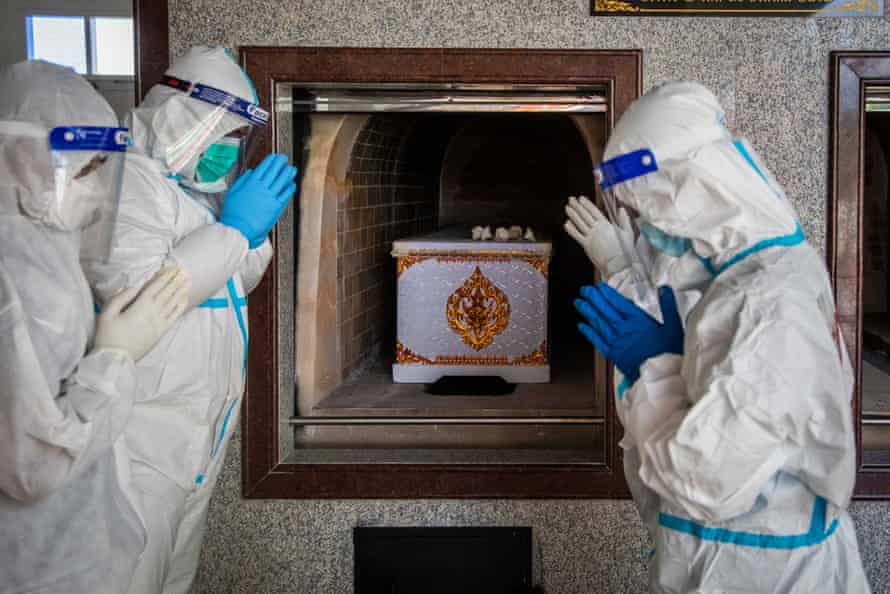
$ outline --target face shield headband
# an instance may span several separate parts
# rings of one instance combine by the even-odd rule
[[[192,98],[217,107],[221,107],[233,114],[242,118],[254,126],[264,126],[268,123],[269,113],[258,105],[211,86],[200,83],[188,81],[164,74],[161,81],[162,84],[182,92]]]
[[[181,185],[203,193],[211,194],[224,192],[243,170],[255,145],[257,128],[267,124],[269,113],[257,105],[214,87],[165,75],[161,84],[183,93],[188,97],[213,107],[210,112],[201,116],[199,121],[166,148],[165,161],[171,173],[175,175]],[[232,138],[220,138],[224,134]]]

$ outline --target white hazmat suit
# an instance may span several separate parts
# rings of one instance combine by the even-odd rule
[[[141,282],[162,267],[175,263],[193,276],[189,310],[137,367],[136,377],[145,398],[136,402],[126,434],[133,464],[133,479],[148,530],[148,544],[130,590],[134,593],[187,592],[197,569],[209,502],[220,471],[233,428],[237,425],[244,385],[248,338],[246,296],[260,281],[273,253],[268,239],[252,250],[240,231],[217,222],[219,205],[199,193],[187,193],[177,181],[192,176],[204,150],[227,134],[250,123],[240,117],[193,98],[183,91],[159,83],[151,89],[144,101],[125,118],[134,139],[124,172],[118,223],[108,263],[87,269],[88,280],[100,296],[109,296],[123,286]],[[200,82],[253,103],[257,99],[249,79],[223,48],[196,47],[172,64],[166,75],[182,81]]]
[[[166,299],[179,300],[175,307],[154,307],[154,282],[122,312],[138,290],[129,290],[114,298],[96,325],[93,299],[80,265],[81,232],[98,212],[97,194],[116,194],[118,189],[95,185],[98,167],[112,167],[111,155],[81,154],[82,160],[56,153],[50,159],[49,131],[89,126],[114,130],[118,124],[113,111],[89,83],[69,69],[42,62],[22,62],[0,73],[0,593],[116,594],[125,591],[145,541],[145,533],[128,492],[128,460],[122,434],[137,390],[134,363],[184,309],[187,287],[184,278],[172,284],[164,277]],[[76,169],[64,174],[64,163],[76,162]]]
[[[625,468],[632,491],[656,544],[650,575],[650,590],[659,593],[851,593],[870,592],[860,560],[853,523],[847,512],[855,478],[855,454],[851,404],[853,375],[835,317],[831,283],[821,257],[806,241],[793,209],[776,181],[745,142],[733,140],[724,126],[723,112],[713,95],[696,83],[672,83],[652,91],[631,106],[618,123],[606,149],[604,194],[633,213],[638,225],[651,225],[674,246],[688,239],[691,254],[699,258],[713,277],[686,318],[682,354],[660,354],[642,362],[639,379],[616,394],[618,415],[624,427]],[[682,278],[667,281],[682,288]],[[628,162],[642,154],[641,165]]]

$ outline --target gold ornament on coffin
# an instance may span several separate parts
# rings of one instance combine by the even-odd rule
[[[508,364],[508,357],[500,355],[477,356],[469,355],[437,355],[435,361],[435,365],[465,365],[488,366],[499,366]]]
[[[399,277],[409,268],[415,264],[423,261],[429,258],[427,256],[401,256],[397,258],[397,277]]]
[[[480,351],[492,343],[496,335],[504,331],[508,327],[510,312],[510,305],[506,294],[485,277],[477,265],[472,275],[449,298],[446,305],[446,314],[449,327],[462,338],[463,342],[475,350]]]
[[[512,364],[515,365],[527,365],[531,366],[540,365],[546,365],[547,363],[546,341],[543,341],[535,351],[529,354],[513,359]]]
[[[408,348],[397,339],[396,348],[396,362],[400,364],[432,364],[431,360],[415,353]]]

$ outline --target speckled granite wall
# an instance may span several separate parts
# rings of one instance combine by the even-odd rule
[[[642,48],[645,53],[644,86],[679,77],[699,80],[713,89],[727,108],[731,128],[752,141],[781,180],[801,214],[805,229],[815,245],[824,241],[826,189],[829,51],[839,49],[890,49],[890,19],[842,19],[594,18],[587,16],[588,0],[170,0],[171,53],[175,56],[192,43],[282,45],[470,47]],[[351,593],[351,528],[356,525],[414,525],[515,524],[535,527],[540,577],[550,594],[645,592],[643,556],[649,548],[631,503],[620,501],[473,501],[241,501],[238,450],[234,443],[214,503],[196,592],[264,592]],[[859,503],[853,506],[865,560],[875,593],[890,591],[890,504]]]

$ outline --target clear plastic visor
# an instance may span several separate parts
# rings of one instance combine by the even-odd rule
[[[86,260],[107,260],[117,213],[125,155],[129,140],[127,129],[121,128],[86,126],[70,126],[47,129],[36,124],[0,121],[0,185],[10,190],[3,195],[17,197],[16,207],[24,214],[62,231],[80,232],[80,256]]]
[[[165,75],[162,79],[161,84],[179,91],[194,102],[195,108],[190,110],[197,120],[174,144],[166,148],[166,162],[171,172],[188,171],[189,164],[197,162],[214,143],[238,140],[238,157],[233,168],[225,174],[233,181],[243,171],[245,164],[250,158],[257,136],[256,129],[265,126],[269,117],[268,112],[257,104],[210,86]]]
[[[652,252],[641,238],[641,226],[643,222],[638,211],[631,205],[621,199],[622,192],[627,190],[626,184],[631,181],[657,171],[658,167],[653,153],[645,148],[613,158],[595,167],[594,172],[605,213],[612,224],[616,239],[629,266],[630,281],[638,300],[647,299],[655,290]]]

